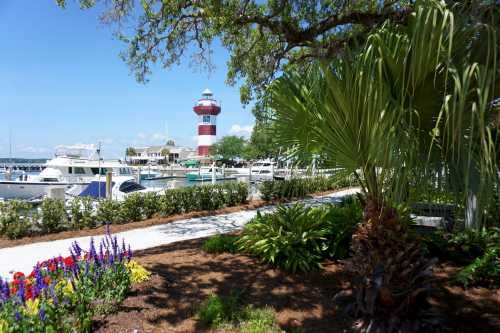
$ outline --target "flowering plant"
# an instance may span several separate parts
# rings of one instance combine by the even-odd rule
[[[89,332],[92,328],[92,318],[94,314],[105,313],[111,310],[124,299],[132,283],[146,281],[149,277],[149,272],[132,260],[132,253],[130,246],[126,247],[124,239],[120,245],[116,236],[112,236],[108,231],[97,247],[92,238],[88,251],[84,251],[77,242],[73,243],[70,249],[70,255],[66,257],[57,257],[36,264],[32,272],[28,276],[21,272],[15,272],[12,277],[12,281],[0,279],[0,333],[9,332],[66,332],[70,331]]]

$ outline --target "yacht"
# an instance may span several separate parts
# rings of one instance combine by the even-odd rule
[[[97,176],[104,176],[108,172],[112,172],[114,176],[132,176],[132,171],[128,166],[119,160],[105,160],[100,157],[100,150],[93,145],[87,146],[62,146],[57,149],[54,158],[46,162],[43,170],[38,175],[21,174],[15,178],[0,180],[0,198],[9,199],[34,199],[46,195],[51,188],[63,188],[67,190],[78,185],[82,186],[82,189],[92,181]]]
[[[247,177],[251,176],[251,180],[270,180],[274,179],[276,166],[276,162],[269,159],[264,160],[259,160],[253,163],[250,168],[241,168],[237,174],[235,175],[237,178],[242,177]]]
[[[213,167],[202,167],[197,170],[198,171],[187,172],[186,174],[186,178],[190,181],[207,181],[212,180],[213,174]],[[219,168],[215,168],[215,176],[217,180],[220,180],[224,178],[224,176],[222,172]]]

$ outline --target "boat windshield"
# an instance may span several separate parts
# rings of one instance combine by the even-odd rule
[[[93,145],[76,145],[74,146],[60,146],[56,148],[55,156],[58,157],[78,158],[82,159],[97,160],[98,158],[96,147]]]
[[[130,181],[126,181],[122,184],[120,185],[119,190],[124,193],[129,193],[145,189],[145,187],[131,180]]]

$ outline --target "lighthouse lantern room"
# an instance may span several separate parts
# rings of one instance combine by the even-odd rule
[[[217,116],[221,111],[221,107],[213,98],[213,93],[209,89],[205,89],[202,93],[202,98],[198,100],[193,109],[198,116],[198,155],[203,156],[208,156],[210,153],[210,149],[216,140],[216,120]]]

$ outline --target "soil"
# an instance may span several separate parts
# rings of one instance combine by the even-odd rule
[[[341,290],[349,292],[351,279],[340,263],[326,262],[323,271],[305,274],[290,274],[274,268],[244,254],[226,254],[214,255],[205,253],[201,249],[202,239],[179,242],[138,252],[135,259],[153,273],[150,281],[134,287],[132,293],[124,302],[116,313],[95,320],[95,330],[99,332],[206,332],[211,331],[197,320],[196,312],[202,301],[212,293],[221,296],[229,296],[233,291],[241,292],[243,304],[259,307],[271,306],[276,312],[277,323],[285,332],[349,332],[354,322],[341,310],[337,310],[332,299]],[[473,288],[467,290],[451,285],[448,281],[457,268],[446,262],[436,267],[435,274],[440,286],[430,299],[431,304],[446,318],[446,326],[453,332],[500,332],[500,293],[499,289]]]

